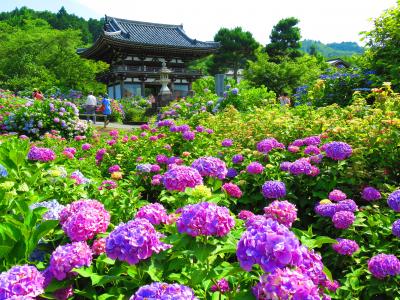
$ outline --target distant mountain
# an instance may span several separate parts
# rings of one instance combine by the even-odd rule
[[[310,54],[310,50],[314,44],[317,51],[322,55],[327,58],[331,58],[346,57],[351,56],[355,54],[362,54],[365,50],[355,42],[349,42],[333,43],[323,44],[322,42],[313,40],[303,40],[301,50]]]

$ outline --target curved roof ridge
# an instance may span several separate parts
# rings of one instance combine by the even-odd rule
[[[169,24],[157,23],[141,21],[124,19],[108,16],[108,18],[113,19],[118,22],[120,21],[122,22],[133,23],[143,25],[153,26],[158,27],[164,27],[175,28],[179,28],[183,30],[183,25],[177,25]]]

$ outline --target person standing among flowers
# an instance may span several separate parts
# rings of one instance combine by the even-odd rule
[[[282,106],[290,106],[290,102],[291,103],[289,96],[288,98],[288,93],[284,93],[278,98],[280,102],[281,107]]]
[[[87,121],[89,121],[89,115],[92,115],[93,119],[93,124],[96,124],[96,110],[97,100],[95,96],[94,97],[93,92],[89,92],[86,103],[86,107]]]
[[[105,128],[109,123],[109,116],[110,116],[112,111],[111,108],[111,104],[107,94],[104,94],[102,102],[102,105],[104,109],[103,112],[102,112],[105,117]]]

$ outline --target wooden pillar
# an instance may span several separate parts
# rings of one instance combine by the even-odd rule
[[[124,96],[123,92],[124,94],[124,78],[123,76],[120,80],[120,86],[121,94],[121,98],[125,97]]]

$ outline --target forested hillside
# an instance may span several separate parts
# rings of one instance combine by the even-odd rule
[[[364,49],[354,42],[350,42],[332,43],[325,44],[319,41],[311,40],[306,40],[302,41],[301,49],[305,52],[310,53],[315,50],[311,49],[313,48],[322,55],[327,58],[346,57],[351,56],[355,54],[362,54],[364,51]]]

